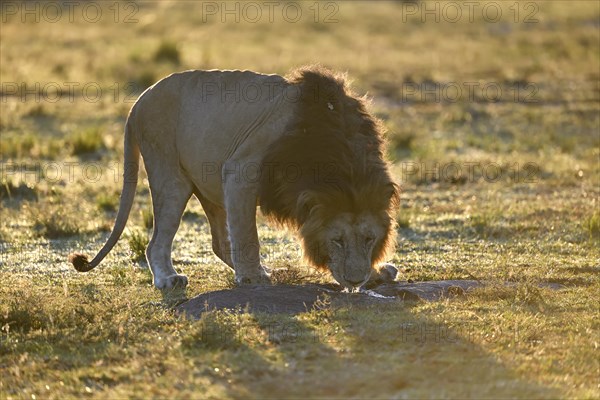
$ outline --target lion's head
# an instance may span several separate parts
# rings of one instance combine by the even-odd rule
[[[388,166],[383,157],[382,125],[367,112],[364,100],[351,94],[344,79],[320,67],[307,67],[293,72],[287,79],[300,93],[295,119],[284,136],[269,148],[263,160],[263,168],[271,172],[262,175],[259,197],[262,212],[279,222],[298,228],[303,243],[306,257],[317,267],[327,268],[341,285],[351,289],[362,286],[368,279],[375,265],[382,261],[394,244],[394,213],[398,200],[398,190],[390,175]]]

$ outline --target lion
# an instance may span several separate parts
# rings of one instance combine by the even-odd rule
[[[269,274],[260,261],[256,217],[257,205],[270,220],[298,231],[306,259],[314,266],[330,271],[334,279],[345,289],[356,291],[368,282],[395,279],[397,269],[383,262],[395,245],[395,212],[399,199],[399,190],[392,178],[384,154],[383,128],[381,122],[368,112],[366,99],[353,94],[344,75],[337,74],[319,65],[299,67],[285,77],[238,70],[192,70],[173,74],[159,81],[144,92],[132,107],[125,124],[124,145],[124,180],[116,221],[107,242],[90,262],[84,254],[74,253],[68,257],[77,271],[86,272],[96,267],[112,249],[122,234],[132,206],[136,189],[140,153],[146,169],[152,201],[154,222],[152,236],[146,250],[146,257],[152,273],[154,286],[159,289],[184,288],[188,282],[187,277],[176,272],[171,259],[172,243],[185,208],[192,194],[200,201],[210,225],[213,252],[233,270],[237,284],[260,284],[269,282]]]

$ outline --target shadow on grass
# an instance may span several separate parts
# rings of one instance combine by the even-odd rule
[[[285,398],[334,397],[389,398],[394,397],[463,398],[469,397],[486,398],[510,397],[515,398],[556,398],[561,394],[554,389],[520,378],[517,373],[504,365],[476,341],[489,333],[489,327],[472,322],[456,323],[441,322],[413,312],[414,302],[376,306],[351,306],[335,310],[326,308],[299,315],[238,314],[220,311],[207,313],[198,323],[194,334],[183,340],[182,344],[191,359],[207,351],[214,351],[214,360],[224,371],[207,370],[231,398]],[[519,335],[515,332],[491,332],[490,336],[514,348],[518,347]],[[196,364],[197,368],[206,370],[206,365]]]
[[[161,290],[160,292],[162,296],[162,304],[167,308],[173,308],[184,302],[188,300],[187,293],[187,288],[172,288],[174,289]]]

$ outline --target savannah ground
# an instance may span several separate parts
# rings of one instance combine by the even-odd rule
[[[262,18],[241,3],[228,3],[234,14],[224,14],[221,2],[96,2],[103,14],[96,22],[95,9],[59,4],[62,16],[45,3],[2,2],[0,30],[1,133],[0,290],[0,398],[119,398],[374,397],[379,398],[444,397],[600,398],[599,334],[600,264],[599,255],[600,103],[600,9],[596,1],[476,2],[472,9],[463,3],[460,16],[445,3],[360,2],[291,3],[302,8],[299,20],[295,9],[258,2]],[[402,186],[402,201],[398,216],[398,247],[391,261],[400,267],[400,280],[480,279],[487,287],[437,303],[401,303],[386,307],[329,309],[321,307],[297,317],[213,312],[196,322],[174,315],[171,306],[203,292],[232,287],[232,273],[211,254],[208,222],[198,202],[191,200],[174,244],[174,264],[191,279],[186,293],[161,293],[151,287],[151,275],[140,257],[152,228],[148,184],[142,179],[125,235],[104,262],[92,273],[78,274],[67,262],[67,255],[76,249],[92,255],[100,248],[112,226],[121,186],[122,129],[128,110],[143,88],[171,72],[188,69],[247,69],[284,74],[293,67],[315,61],[350,74],[356,91],[373,96],[372,111],[385,122],[395,176]],[[259,217],[264,263],[276,269],[275,281],[293,283],[327,281],[331,278],[304,267],[294,235],[272,227]],[[540,282],[562,283],[564,289],[556,291],[539,287]]]

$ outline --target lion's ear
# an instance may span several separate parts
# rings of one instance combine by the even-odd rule
[[[373,205],[382,210],[386,210],[388,212],[394,212],[399,205],[400,199],[400,189],[399,185],[393,182],[388,182],[379,187],[379,191],[371,190],[369,193],[369,195]]]
[[[400,186],[392,181],[386,188],[389,201],[390,207],[393,211],[395,209],[399,206],[400,200]]]
[[[301,192],[297,199],[296,206],[295,215],[299,223],[304,223],[309,216],[311,212],[317,204],[316,193],[310,190],[306,190]]]

